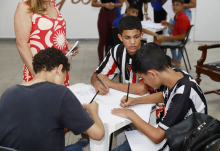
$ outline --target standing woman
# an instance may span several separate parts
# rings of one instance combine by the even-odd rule
[[[123,3],[123,0],[118,0],[118,2],[119,3],[115,4],[115,0],[101,0],[101,3],[98,3],[97,0],[92,0],[92,6],[95,7],[101,7],[99,14],[98,20],[98,24],[99,40],[98,48],[99,64],[103,61],[104,56],[103,53],[105,49],[105,56],[108,52],[108,51],[110,43],[110,30],[113,25],[112,24],[113,22],[116,18],[116,13],[115,8],[117,8],[122,7]]]
[[[14,18],[14,24],[16,39],[16,44],[21,57],[24,63],[23,66],[23,81],[26,82],[31,81],[35,77],[35,73],[32,64],[33,60],[33,56],[39,52],[39,51],[48,47],[54,47],[61,50],[65,55],[65,51],[70,49],[72,46],[66,39],[66,22],[63,18],[56,6],[54,0],[22,0],[18,5]],[[67,73],[64,85],[67,86],[69,85],[69,77],[68,73]]]

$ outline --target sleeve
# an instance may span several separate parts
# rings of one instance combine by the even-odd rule
[[[117,19],[116,18],[113,22],[113,26],[116,28],[118,28],[119,22],[123,16],[125,14],[120,15]]]
[[[179,33],[185,33],[186,34],[187,33],[189,28],[188,29],[189,26],[187,25],[191,25],[190,24],[189,20],[186,20],[189,18],[184,19],[186,18],[182,19],[181,18],[179,25]]]
[[[94,123],[93,119],[90,116],[82,106],[78,99],[75,96],[70,90],[67,90],[67,91],[63,98],[60,110],[60,120],[62,125],[70,130],[76,135],[80,134],[84,132],[91,127]]]
[[[165,114],[159,123],[159,127],[163,129],[163,130],[167,130],[168,129],[174,125],[178,124],[180,122],[185,119],[186,116],[189,111],[192,104],[192,103],[189,97],[190,93],[190,90],[186,90],[184,85],[180,87],[176,90],[176,92],[173,96],[171,99],[171,101],[167,101],[165,108]]]
[[[113,48],[109,51],[107,55],[101,64],[96,70],[95,73],[100,74],[100,73],[109,77],[109,79],[113,80],[118,74],[120,71],[116,63],[114,58],[113,57],[112,53],[116,52],[118,44],[117,46]],[[114,55],[116,55],[115,53]]]

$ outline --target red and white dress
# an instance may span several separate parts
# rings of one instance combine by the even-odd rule
[[[56,48],[60,50],[65,54],[66,48],[66,22],[60,13],[56,6],[54,1],[52,0],[51,1],[51,2],[54,6],[56,9],[58,13],[58,17],[56,19],[50,18],[44,15],[40,15],[33,12],[32,21],[32,27],[28,44],[29,44],[33,56],[43,49],[54,46]],[[23,81],[26,82],[31,81],[33,78],[30,72],[27,68],[25,64],[23,64]],[[64,84],[65,86],[69,86],[69,78],[68,71],[66,77]],[[23,1],[21,2],[25,1],[27,0],[21,0]]]

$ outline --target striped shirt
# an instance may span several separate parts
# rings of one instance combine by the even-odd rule
[[[178,72],[178,71],[182,73],[184,76],[183,78],[177,81],[173,88],[169,90],[166,86],[163,92],[163,96],[165,103],[165,114],[159,123],[159,127],[165,130],[169,129],[169,127],[173,127],[172,126],[177,124],[188,117],[189,116],[194,112],[198,112],[207,114],[207,105],[206,100],[204,94],[199,86],[193,78],[186,72],[182,70],[178,69],[174,69],[174,71]]]
[[[95,73],[100,74],[100,73],[107,76],[112,80],[113,79],[120,73],[122,74],[122,79],[123,83],[129,83],[127,82],[133,83],[137,83],[141,80],[143,82],[135,73],[133,73],[131,69],[132,59],[133,56],[128,53],[126,48],[123,43],[115,46],[111,49],[110,50],[105,58],[98,68],[96,69]]]

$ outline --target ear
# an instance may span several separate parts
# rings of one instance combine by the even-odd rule
[[[141,40],[143,38],[144,32],[142,30],[141,36]]]
[[[63,65],[61,64],[57,67],[57,71],[58,75],[62,75],[61,74],[63,68]]]
[[[157,75],[156,70],[148,70],[147,73],[152,79],[156,79],[157,77]]]
[[[122,40],[122,38],[121,34],[118,34],[118,38],[122,41],[120,42],[124,42]]]

